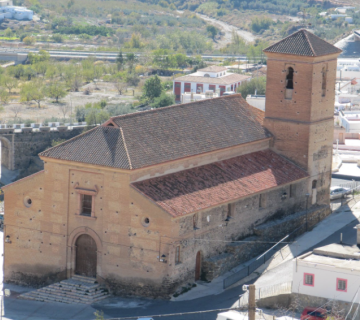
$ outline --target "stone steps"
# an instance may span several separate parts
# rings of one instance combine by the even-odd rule
[[[48,302],[58,302],[72,304],[93,304],[109,296],[107,290],[98,284],[94,278],[89,278],[81,276],[74,276],[73,278],[61,281],[61,282],[49,285],[49,286],[20,295],[19,298],[39,301]]]

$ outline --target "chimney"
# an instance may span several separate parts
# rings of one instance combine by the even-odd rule
[[[359,248],[360,248],[360,224],[357,225],[353,228],[356,229],[357,229],[357,239],[356,243]]]

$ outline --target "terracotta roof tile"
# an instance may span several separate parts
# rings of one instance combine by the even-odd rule
[[[284,158],[270,150],[266,150],[248,154],[218,162],[160,177],[134,183],[132,185],[135,189],[150,199],[174,217],[176,217],[184,215],[225,203],[279,186],[290,183],[308,176],[307,173]]]
[[[336,53],[340,53],[343,51],[336,47],[305,29],[301,29],[293,34],[270,46],[263,51],[266,52],[279,53],[286,54],[290,54],[304,56],[309,56],[313,57],[332,54]]]

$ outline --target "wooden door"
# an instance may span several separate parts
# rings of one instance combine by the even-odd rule
[[[201,274],[201,253],[202,252],[198,251],[196,257],[195,275],[195,281],[196,281],[200,280]]]
[[[75,273],[79,275],[90,277],[96,277],[97,255],[97,248],[96,244],[94,240],[91,236],[85,234],[80,236],[79,236],[76,242],[76,262]]]

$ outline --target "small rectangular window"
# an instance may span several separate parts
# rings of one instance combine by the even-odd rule
[[[304,275],[304,285],[309,286],[314,286],[314,274],[310,274],[306,273]]]
[[[175,264],[177,264],[181,263],[180,254],[180,246],[178,246],[176,247],[175,258]]]
[[[337,291],[342,291],[346,292],[347,290],[347,280],[345,279],[339,279],[338,277],[337,282]]]
[[[181,83],[175,83],[175,87],[178,88],[182,87],[181,86]]]
[[[296,188],[295,185],[291,184],[290,187],[290,198],[293,198],[295,196],[295,192]]]
[[[92,196],[90,195],[82,195],[82,206],[81,215],[90,216],[91,216],[92,206]]]
[[[266,204],[266,195],[262,194],[259,196],[259,208],[265,208]]]
[[[227,218],[233,218],[234,216],[235,208],[235,204],[233,203],[229,204],[228,203],[228,207]]]
[[[198,215],[196,212],[193,216],[193,227],[194,231],[196,229],[198,229]]]

